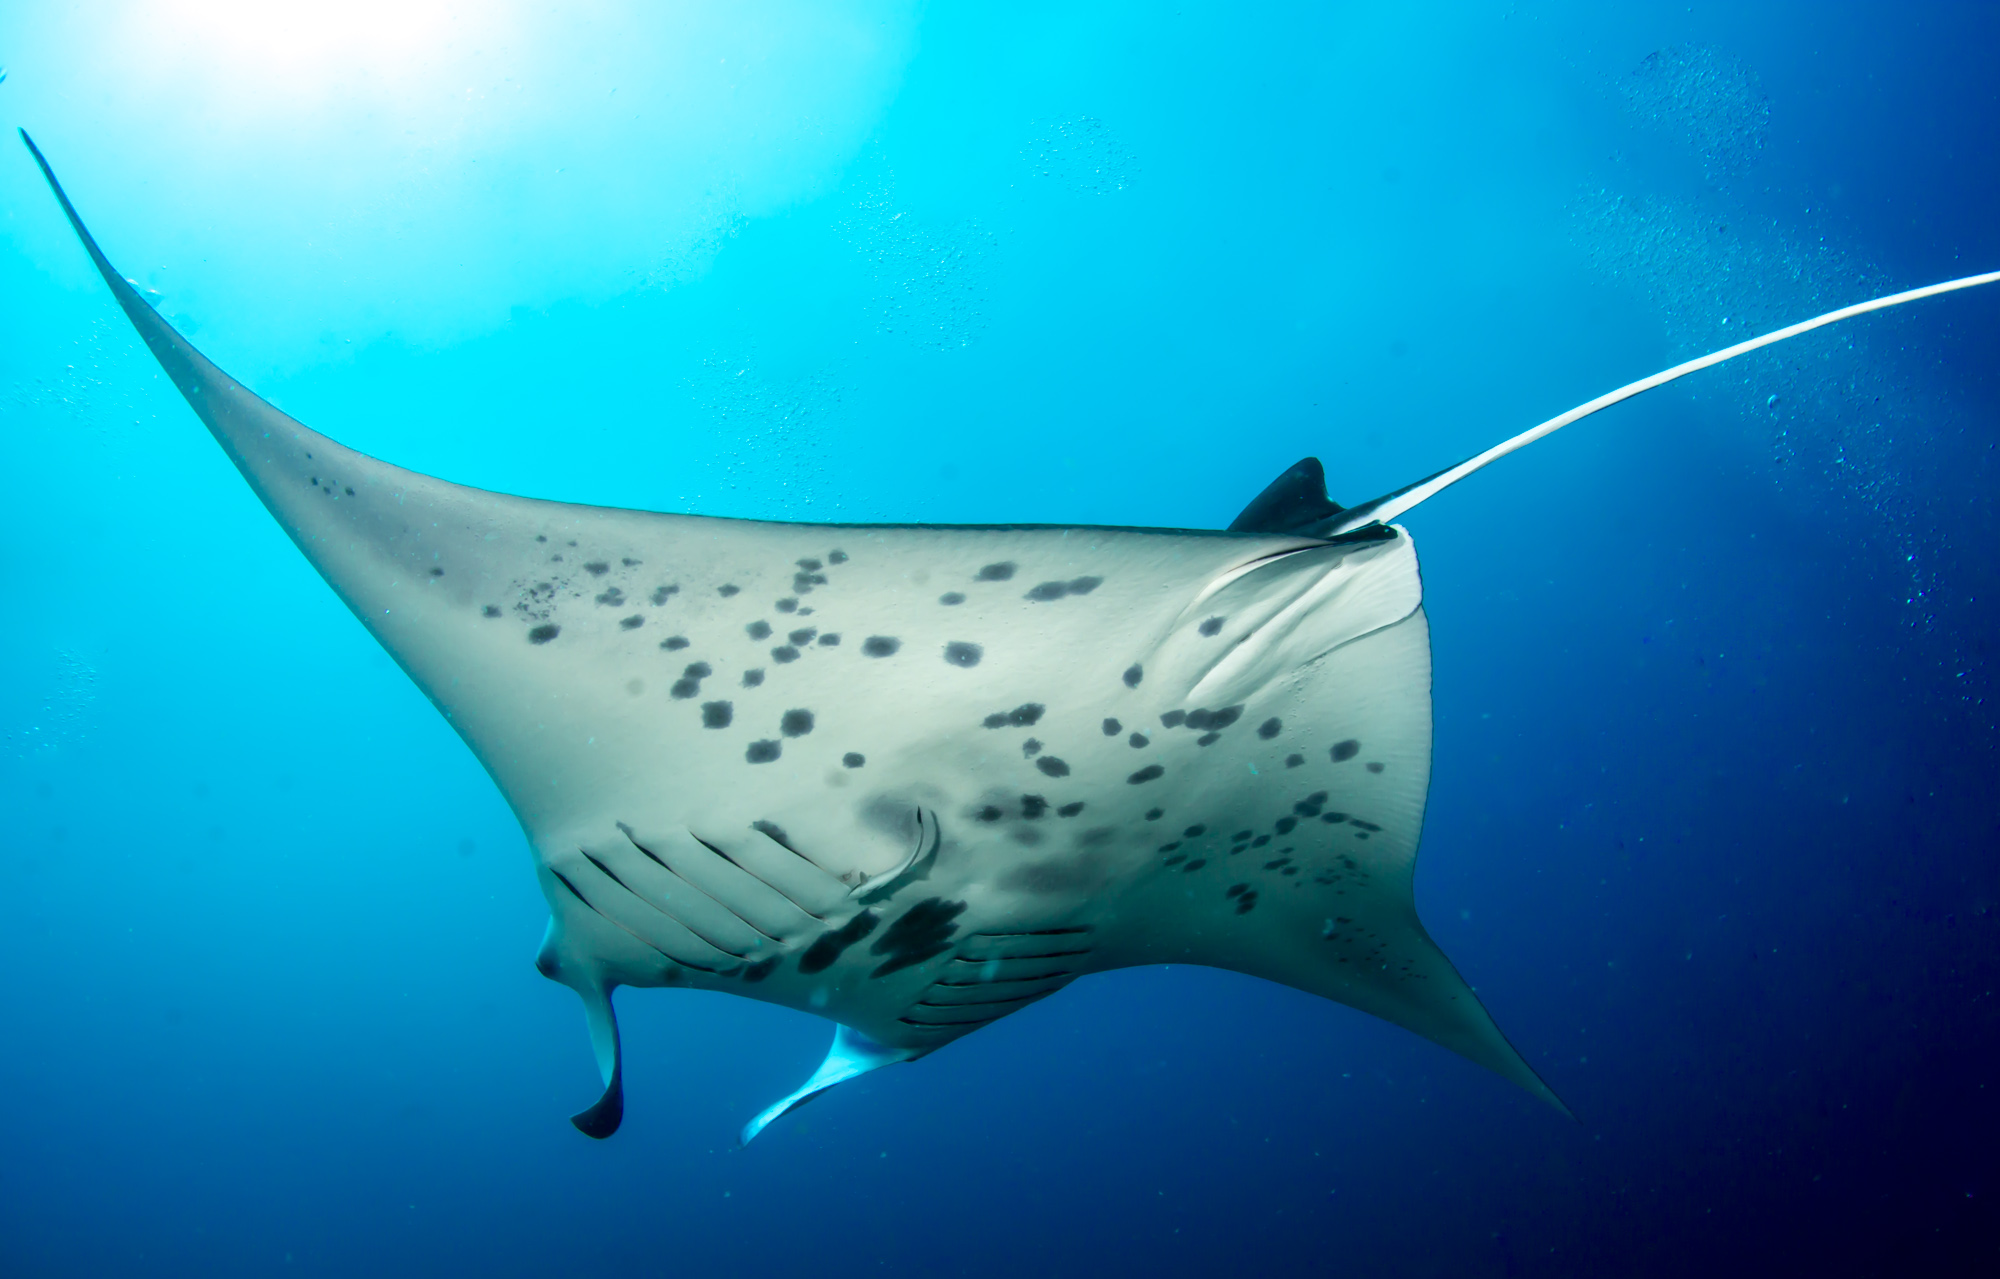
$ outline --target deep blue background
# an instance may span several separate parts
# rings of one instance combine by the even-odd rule
[[[628,1123],[603,1145],[564,1122],[597,1091],[575,998],[529,968],[544,916],[517,827],[465,749],[299,558],[149,363],[18,150],[0,149],[0,665],[0,973],[0,1274],[1359,1274],[2000,1273],[1996,717],[2000,288],[1860,321],[1676,386],[1549,439],[1413,513],[1435,633],[1437,760],[1417,898],[1428,925],[1579,1123],[1411,1035],[1293,991],[1206,969],[1101,975],[917,1064],[848,1084],[737,1151],[735,1128],[818,1062],[824,1022],[720,995],[626,991]],[[209,354],[289,411],[351,445],[451,479],[543,497],[769,518],[1219,525],[1299,455],[1323,456],[1340,500],[1368,498],[1673,360],[1860,298],[2000,265],[2000,13],[1953,4],[728,5],[454,9],[412,1],[286,35],[242,5],[105,3],[0,15],[0,118],[33,129],[110,253]]]

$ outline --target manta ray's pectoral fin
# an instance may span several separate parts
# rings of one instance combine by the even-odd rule
[[[746,1145],[775,1120],[829,1088],[882,1066],[909,1060],[919,1055],[919,1050],[890,1047],[846,1026],[837,1026],[833,1042],[824,1061],[804,1085],[767,1108],[746,1124],[740,1135],[741,1144]]]
[[[1307,457],[1292,466],[1255,497],[1228,527],[1231,532],[1284,533],[1304,533],[1320,525],[1345,509],[1328,498],[1322,464],[1316,457]]]

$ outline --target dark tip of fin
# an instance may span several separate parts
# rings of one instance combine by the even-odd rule
[[[1271,533],[1303,533],[1344,510],[1327,497],[1323,467],[1317,458],[1309,457],[1300,461],[1283,473],[1252,500],[1229,526],[1229,531]]]
[[[598,1101],[587,1109],[571,1117],[572,1124],[585,1135],[601,1141],[614,1134],[622,1123],[624,1103],[622,1084],[622,1063],[614,1067],[612,1077]]]

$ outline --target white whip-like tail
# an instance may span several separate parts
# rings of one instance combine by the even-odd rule
[[[1607,393],[1541,423],[1454,466],[1378,498],[1340,512],[1323,524],[1324,535],[1337,535],[1376,522],[1387,523],[1450,486],[1494,462],[1566,426],[1680,378],[1845,319],[1960,290],[2000,281],[2000,270],[1938,283],[1850,305],[1745,341],[1677,365]]]

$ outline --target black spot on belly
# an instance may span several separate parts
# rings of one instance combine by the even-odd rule
[[[746,750],[746,762],[757,764],[775,761],[781,754],[781,744],[774,740],[765,739],[752,742]]]
[[[788,635],[788,642],[795,646],[803,647],[810,643],[817,633],[816,628],[809,627],[791,631]]]
[[[733,720],[733,707],[731,702],[725,700],[704,703],[701,708],[704,728],[721,729],[730,726]]]
[[[761,641],[768,638],[772,633],[772,629],[769,623],[763,620],[759,620],[748,624],[745,628],[746,634],[754,641]]]
[[[354,496],[355,492],[354,488],[350,486],[344,486],[344,493],[348,496]]]
[[[1160,715],[1160,721],[1163,727],[1172,728],[1180,726],[1187,718],[1186,712],[1179,710],[1173,710]]]
[[[650,599],[655,606],[664,605],[671,596],[677,593],[679,589],[677,585],[664,585],[655,589],[651,594]]]
[[[865,756],[857,752],[846,752],[842,758],[843,766],[850,769],[855,769],[865,766]]]
[[[983,581],[1003,581],[1010,580],[1015,574],[1017,565],[1012,562],[1002,562],[987,565],[981,568],[976,576],[976,580]]]
[[[1058,816],[1066,818],[1078,815],[1084,810],[1085,806],[1083,802],[1079,801],[1060,806],[1056,811]]]
[[[1147,766],[1130,775],[1127,780],[1129,784],[1141,784],[1155,780],[1164,775],[1164,768],[1158,764]]]
[[[764,681],[764,672],[762,668],[752,668],[744,671],[741,679],[742,687],[753,688],[761,685]]]
[[[988,805],[978,809],[974,815],[978,821],[989,823],[997,822],[1004,816],[1004,812],[996,806]]]
[[[964,602],[965,595],[958,592],[948,592],[939,597],[939,603],[948,606],[955,606]]]
[[[689,647],[690,642],[685,636],[672,636],[661,642],[659,648],[668,651],[677,651]]]
[[[711,668],[706,662],[697,662],[688,665],[684,670],[683,677],[675,682],[670,689],[670,696],[679,699],[688,699],[698,694],[700,681],[713,673]]]
[[[642,626],[645,620],[642,615],[633,615],[621,619],[619,624],[621,629],[628,630],[636,629]]]
[[[1071,770],[1067,763],[1059,758],[1045,755],[1036,760],[1036,767],[1045,774],[1051,777],[1063,777],[1069,775]]]
[[[816,558],[806,557],[794,561],[799,569],[809,572],[818,572],[823,566],[822,561]]]
[[[828,554],[828,559],[831,564],[842,564],[848,562],[849,556],[843,550],[837,549],[833,549]]]
[[[1261,724],[1257,731],[1259,738],[1266,740],[1274,739],[1282,730],[1282,721],[1274,716]]]
[[[826,633],[819,636],[817,642],[821,647],[835,647],[840,645],[842,636],[838,633]]]
[[[1311,817],[1319,815],[1328,797],[1328,791],[1316,791],[1293,806],[1293,812],[1303,817]]]
[[[1217,635],[1222,628],[1224,621],[1223,617],[1215,616],[1205,620],[1197,627],[1198,631],[1202,636],[1209,637]]]
[[[502,610],[497,606],[489,604],[483,607],[482,612],[483,616],[489,618],[497,618],[502,616]]]
[[[725,598],[732,597],[740,592],[740,587],[731,584],[718,587],[718,594]]]
[[[1305,761],[1303,755],[1297,754],[1291,754],[1286,757],[1285,764],[1286,768],[1295,768],[1303,765]]]
[[[1122,674],[1123,681],[1129,688],[1136,688],[1141,682],[1143,678],[1143,668],[1141,664],[1134,663]]]
[[[760,982],[770,975],[780,961],[781,956],[773,955],[745,967],[741,978],[747,983]]]
[[[1049,806],[1047,801],[1043,796],[1030,794],[1022,796],[1022,818],[1032,820],[1041,818],[1046,812]]]
[[[1237,721],[1241,716],[1243,708],[1240,704],[1215,710],[1199,709],[1188,712],[1185,719],[1186,726],[1192,729],[1204,731],[1225,729]]]
[[[1178,849],[1182,846],[1178,840],[1161,845],[1156,851],[1162,853],[1169,853]]]
[[[557,637],[560,632],[560,626],[553,624],[544,624],[532,628],[528,633],[528,639],[533,644],[539,645],[548,643]]]
[[[444,570],[440,567],[434,567],[429,570],[429,575],[435,578],[444,576]]]
[[[1275,824],[1275,830],[1279,835],[1287,834],[1297,826],[1297,817],[1287,816],[1279,819]]]
[[[782,713],[780,725],[783,736],[795,738],[808,734],[813,730],[815,718],[811,710],[799,709],[792,709]]]
[[[1379,774],[1383,772],[1385,766],[1379,762],[1370,762],[1365,765],[1368,772]]]
[[[1253,889],[1241,894],[1237,899],[1236,914],[1241,915],[1246,914],[1255,908],[1258,893]]]
[[[1194,872],[1204,867],[1207,863],[1206,859],[1202,858],[1195,858],[1182,867],[1184,873]]]
[[[626,567],[633,567],[638,566],[643,562],[637,559],[629,557],[621,557],[621,564]]]
[[[546,543],[548,539],[545,535],[537,535],[535,541],[539,543]],[[310,453],[306,456],[310,457]]]
[[[601,606],[616,607],[624,604],[625,600],[624,594],[620,588],[613,586],[595,597],[595,602]]]
[[[800,655],[797,649],[788,645],[772,648],[770,655],[774,661],[780,664],[786,664],[797,660]]]
[[[1084,595],[1094,590],[1103,580],[1098,577],[1081,577],[1067,581],[1051,581],[1040,583],[1025,594],[1023,598],[1038,602],[1048,602],[1061,599],[1069,595]]]
[[[1108,737],[1117,736],[1122,730],[1122,724],[1116,718],[1106,718],[1102,724],[1102,732]]]
[[[1339,824],[1348,820],[1348,815],[1340,812],[1330,812],[1322,815],[1320,819],[1323,823],[1332,824]]]
[[[1359,753],[1360,743],[1354,739],[1347,739],[1335,744],[1330,751],[1331,758],[1335,762],[1344,762],[1353,758]]]
[[[1022,747],[1024,756],[1031,758],[1038,754],[1043,749],[1043,745],[1038,739],[1030,738],[1025,740]]]
[[[1206,832],[1206,825],[1198,824],[1186,828],[1183,834],[1187,838],[1193,838],[1198,837]]]
[[[994,729],[1011,726],[1020,727],[1031,726],[1038,722],[1045,712],[1045,705],[1029,703],[1017,707],[1008,712],[998,712],[986,716],[982,722],[985,728]]]
[[[798,600],[792,596],[775,600],[774,607],[779,611],[785,613],[792,613],[798,610]]]
[[[594,576],[601,576],[608,572],[609,563],[601,561],[591,561],[584,565],[585,570]]]
[[[1196,744],[1200,747],[1205,747],[1212,744],[1220,738],[1220,734],[1216,732],[1209,732],[1203,734],[1197,738]]]
[[[864,910],[840,928],[823,934],[812,943],[801,957],[799,967],[800,973],[813,974],[823,971],[832,965],[848,947],[868,936],[874,929],[878,921],[873,912]]]
[[[974,643],[954,641],[947,644],[943,651],[944,660],[949,664],[965,668],[977,666],[983,657],[983,647]]]
[[[1259,835],[1251,841],[1251,847],[1262,847],[1268,844],[1272,837],[1268,835]]]
[[[1139,732],[1133,732],[1128,738],[1128,745],[1135,749],[1146,748],[1150,743],[1150,739]]]
[[[866,638],[861,645],[862,655],[873,658],[882,658],[894,655],[901,648],[901,641],[894,637],[876,635]]]
[[[939,897],[918,902],[891,924],[881,937],[870,946],[871,953],[888,957],[870,975],[878,978],[925,961],[949,949],[949,938],[957,929],[956,917],[967,907],[964,901],[950,902]]]
[[[1144,815],[1144,820],[1149,821],[1157,820],[1163,816],[1163,809],[1157,808],[1151,808]]]

